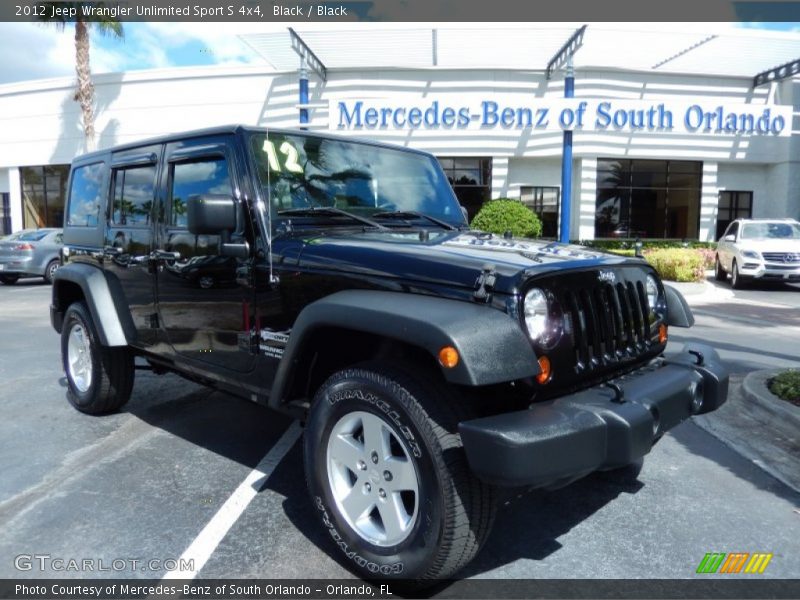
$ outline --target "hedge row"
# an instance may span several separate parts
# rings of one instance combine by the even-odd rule
[[[702,281],[705,277],[705,271],[713,265],[714,259],[714,251],[706,249],[672,248],[664,249],[649,249],[643,251],[643,256],[656,270],[663,279],[672,281],[687,282]],[[609,250],[614,254],[626,256],[634,256],[635,250],[630,249]]]
[[[716,249],[716,242],[707,242],[660,239],[658,240],[641,240],[643,250],[644,249],[685,248],[700,249]],[[637,241],[630,239],[592,239],[590,240],[581,240],[574,243],[588,247],[604,250],[632,249]]]

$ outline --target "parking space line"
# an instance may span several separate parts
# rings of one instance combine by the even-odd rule
[[[302,429],[298,421],[294,421],[277,442],[243,481],[183,553],[178,561],[178,566],[192,564],[193,569],[169,571],[162,579],[194,579],[222,540],[257,494],[260,489],[301,435]]]

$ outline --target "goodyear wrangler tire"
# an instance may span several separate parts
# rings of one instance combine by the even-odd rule
[[[344,556],[344,562],[362,577],[400,579],[413,584],[453,575],[476,555],[490,532],[495,510],[492,489],[475,478],[469,470],[456,426],[462,416],[452,410],[460,405],[447,388],[432,381],[428,383],[404,370],[377,363],[369,363],[333,374],[315,395],[304,437],[304,458],[306,478],[313,503],[324,526]]]
[[[134,357],[128,348],[105,347],[101,344],[89,310],[83,302],[77,302],[70,305],[65,314],[61,337],[62,362],[67,381],[67,399],[79,411],[90,414],[101,414],[116,411],[128,401],[132,390],[134,375]]]

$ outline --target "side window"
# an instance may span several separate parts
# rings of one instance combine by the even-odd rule
[[[66,225],[73,227],[97,227],[100,211],[102,197],[101,188],[103,182],[104,166],[103,162],[76,168],[73,173],[67,212]]]
[[[115,225],[126,226],[149,226],[153,203],[156,168],[154,165],[148,165],[116,169],[114,173],[114,187],[112,221]]]
[[[737,223],[732,223],[729,227],[725,234],[726,238],[729,235],[737,236],[738,234],[738,230],[739,224]]]
[[[231,183],[226,159],[221,157],[214,157],[185,162],[174,163],[172,167],[170,196],[171,200],[171,210],[170,225],[177,227],[187,228],[187,201],[190,196],[208,194],[217,194],[232,195],[233,191]]]

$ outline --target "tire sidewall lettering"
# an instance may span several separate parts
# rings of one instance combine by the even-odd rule
[[[418,429],[400,400],[392,398],[390,390],[383,390],[381,384],[365,378],[355,377],[334,382],[323,389],[316,400],[320,405],[309,421],[306,435],[319,435],[315,456],[306,457],[306,468],[315,474],[308,476],[315,507],[319,512],[323,525],[344,556],[364,574],[397,577],[416,577],[422,574],[421,566],[425,564],[427,555],[436,550],[438,539],[441,535],[443,513],[439,503],[430,496],[438,488],[437,479],[433,472],[432,462]],[[402,437],[417,464],[420,481],[420,498],[418,519],[409,538],[383,555],[382,548],[367,546],[337,513],[327,485],[326,443],[335,422],[349,412],[365,410],[373,413],[387,421]],[[306,441],[306,450],[313,445]]]

